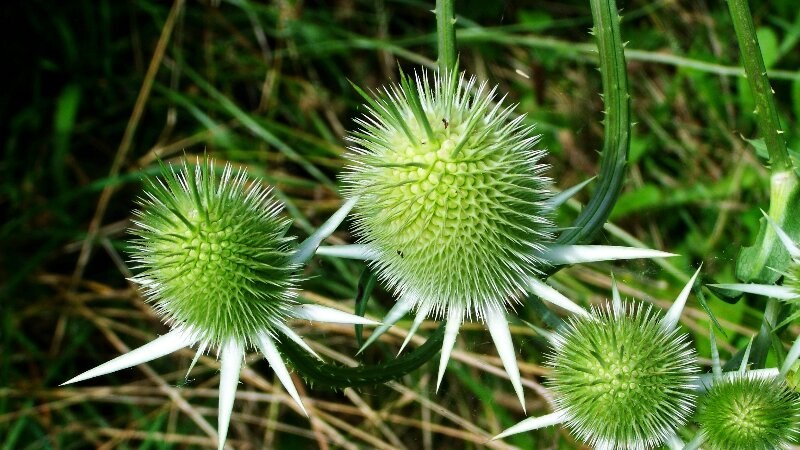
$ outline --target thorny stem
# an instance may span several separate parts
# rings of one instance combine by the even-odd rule
[[[748,0],[728,0],[729,10],[732,18],[740,49],[742,62],[750,88],[755,98],[756,108],[754,112],[759,129],[764,139],[769,155],[773,173],[782,172],[790,169],[791,165],[773,97],[774,93],[770,85],[749,7]]]
[[[558,244],[571,244],[588,241],[594,234],[600,230],[608,218],[620,194],[626,171],[627,157],[630,138],[630,99],[628,88],[624,47],[621,39],[620,20],[614,0],[590,0],[594,24],[593,33],[597,42],[605,105],[605,132],[603,149],[600,161],[600,173],[598,177],[598,185],[592,197],[570,228],[558,237]]]
[[[452,71],[456,69],[457,52],[456,51],[456,38],[454,25],[456,21],[454,11],[454,0],[437,0],[435,13],[437,21],[438,62],[439,71],[443,73]]]

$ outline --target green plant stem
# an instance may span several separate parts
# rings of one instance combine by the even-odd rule
[[[303,349],[289,339],[282,340],[279,344],[282,351],[298,373],[315,386],[338,388],[354,387],[384,383],[401,377],[418,368],[430,360],[441,350],[446,322],[443,321],[437,329],[426,341],[423,345],[391,361],[375,365],[349,367],[331,363],[322,362],[311,356]]]
[[[759,333],[754,337],[749,356],[750,369],[760,369],[765,367],[772,338],[782,306],[780,302],[774,299],[769,299],[767,303]],[[737,370],[741,363],[746,351],[745,347],[737,351],[726,363],[722,368],[723,372],[728,372]]]
[[[626,64],[620,29],[620,22],[615,0],[590,0],[594,25],[593,30],[597,43],[605,106],[605,131],[603,151],[600,160],[600,173],[598,177],[598,185],[591,198],[570,228],[559,236],[558,241],[561,245],[588,241],[601,229],[608,218],[620,194],[625,175],[630,137],[630,98],[628,91]]]
[[[436,7],[437,30],[438,50],[438,66],[440,71],[443,72],[456,69],[457,54],[456,49],[455,20],[454,7],[454,0],[436,0]]]
[[[745,69],[747,80],[756,102],[756,108],[754,112],[760,132],[764,139],[769,155],[773,173],[787,171],[791,165],[784,137],[782,133],[770,83],[767,74],[748,3],[748,0],[728,0],[729,9],[733,22],[740,49],[742,63]]]

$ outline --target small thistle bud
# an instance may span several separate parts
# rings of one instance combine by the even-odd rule
[[[550,382],[558,409],[564,413],[566,426],[581,439],[594,448],[617,449],[649,449],[661,444],[677,429],[685,424],[692,411],[695,398],[693,391],[696,377],[696,354],[689,346],[686,334],[681,334],[676,328],[667,326],[651,308],[639,304],[630,308],[629,312],[612,312],[611,308],[595,309],[590,316],[572,316],[566,328],[554,337],[554,352],[550,357],[549,364],[552,368]]]
[[[527,278],[536,273],[542,262],[535,256],[551,238],[551,221],[547,201],[551,196],[548,179],[542,175],[546,167],[539,161],[545,152],[535,149],[538,138],[520,116],[514,116],[512,107],[501,107],[502,99],[495,104],[495,90],[452,72],[435,74],[432,87],[426,74],[413,80],[403,74],[401,85],[385,89],[385,95],[376,99],[365,96],[370,105],[366,116],[358,120],[361,130],[351,135],[350,164],[343,177],[347,196],[359,198],[355,208],[356,233],[375,255],[375,265],[381,278],[402,297],[414,299],[415,306],[438,318],[455,309],[484,318],[487,308],[503,308],[523,290]]]
[[[753,376],[746,372],[741,372],[732,377],[725,377],[715,382],[701,400],[697,416],[707,447],[716,450],[769,450],[783,448],[800,438],[800,394],[793,392],[782,378],[766,378]]]
[[[151,180],[151,188],[140,202],[141,210],[135,212],[136,224],[133,260],[143,271],[132,280],[143,286],[145,295],[170,325],[191,328],[205,342],[215,347],[230,339],[252,345],[252,337],[264,330],[274,331],[274,325],[285,322],[289,307],[295,304],[296,266],[289,264],[291,238],[286,236],[290,221],[278,215],[281,207],[271,196],[269,190],[256,183],[248,184],[244,172],[233,173],[230,165],[226,166],[220,178],[215,174],[213,164],[207,161],[193,170],[186,166],[182,172],[164,169],[164,180]]]

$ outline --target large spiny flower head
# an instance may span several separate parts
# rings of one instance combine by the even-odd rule
[[[782,377],[760,377],[751,372],[739,372],[728,374],[715,382],[701,401],[697,417],[707,447],[714,450],[768,450],[784,448],[800,436],[800,395],[790,389]]]
[[[352,135],[351,164],[343,176],[347,195],[359,198],[355,208],[356,234],[376,254],[375,265],[381,278],[402,297],[413,299],[414,306],[440,318],[455,310],[484,317],[487,307],[504,307],[522,291],[527,277],[535,273],[541,262],[535,255],[551,237],[551,222],[547,201],[550,197],[549,180],[542,175],[546,167],[539,162],[544,152],[535,149],[538,138],[522,118],[495,98],[495,90],[455,72],[437,72],[431,85],[426,73],[413,79],[402,75],[402,85],[386,88],[383,95],[374,100],[368,97],[368,114],[357,121],[362,129]]]
[[[244,171],[234,172],[228,164],[218,178],[212,161],[207,158],[193,167],[185,163],[180,171],[162,165],[162,179],[151,181],[137,213],[133,259],[141,271],[133,280],[142,286],[145,295],[172,330],[148,343],[69,380],[68,384],[107,374],[150,361],[188,346],[199,345],[190,369],[207,349],[215,348],[221,360],[218,423],[220,449],[224,447],[240,371],[246,351],[254,346],[260,350],[291,397],[305,413],[297,390],[276,346],[277,339],[288,338],[315,356],[314,352],[285,322],[292,318],[341,323],[375,324],[368,320],[330,308],[299,303],[296,298],[297,271],[302,260],[290,245],[293,239],[285,236],[291,221],[280,216],[281,205],[273,199],[269,188],[248,179]]]
[[[279,215],[282,206],[273,199],[268,189],[257,183],[248,184],[245,172],[233,173],[231,166],[227,165],[218,179],[210,161],[190,169],[187,165],[180,173],[166,168],[163,179],[151,180],[149,189],[140,203],[141,209],[135,212],[136,223],[133,259],[142,271],[133,280],[143,286],[145,294],[169,324],[191,328],[204,341],[216,346],[230,339],[250,345],[256,333],[266,330],[273,334],[277,325],[285,321],[291,307],[295,305],[296,266],[290,263],[290,237],[285,236],[291,221]]]

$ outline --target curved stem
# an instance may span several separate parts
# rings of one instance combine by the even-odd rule
[[[418,368],[430,360],[440,351],[443,342],[445,321],[443,321],[437,329],[422,346],[391,361],[375,365],[350,367],[329,363],[323,363],[312,357],[300,346],[288,339],[281,340],[279,346],[298,374],[317,385],[336,388],[354,387],[384,383],[401,377]]]
[[[603,150],[600,160],[600,173],[598,177],[598,185],[592,197],[569,229],[560,235],[557,241],[561,244],[570,244],[588,241],[594,234],[600,230],[608,218],[620,194],[626,171],[627,157],[630,138],[630,99],[628,88],[625,57],[620,30],[620,22],[615,0],[590,0],[594,23],[593,32],[597,42],[605,105],[605,133]]]

